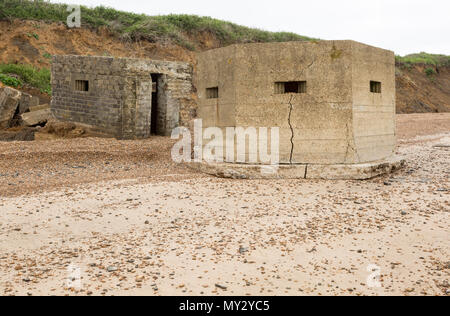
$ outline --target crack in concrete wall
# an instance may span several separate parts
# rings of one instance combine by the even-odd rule
[[[295,95],[291,95],[289,102],[289,112],[288,123],[291,130],[291,140],[290,138],[291,143],[290,162],[290,164],[293,164],[294,144],[295,133],[292,124],[291,120],[293,109],[293,102],[295,98]],[[305,71],[306,71],[314,65],[316,61],[315,57],[308,66],[302,70],[302,71],[299,75],[299,77],[302,77]],[[305,179],[306,177],[306,171],[305,173]]]
[[[291,165],[293,160],[294,144],[294,129],[292,125],[291,118],[293,109],[293,105],[292,102],[294,98],[294,95],[291,95],[289,103],[290,108],[289,111],[288,123],[291,130],[291,140],[290,138],[291,143],[290,162]]]
[[[351,150],[357,157],[359,162],[360,160],[358,152],[355,147],[355,144],[352,144],[352,141],[354,141],[353,135],[351,133],[349,123],[346,124],[347,136],[347,140],[348,140],[345,158],[345,162],[348,162],[348,157]]]

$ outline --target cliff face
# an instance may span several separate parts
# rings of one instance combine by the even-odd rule
[[[16,19],[11,21],[0,21],[0,63],[17,63],[34,65],[39,68],[50,67],[51,55],[65,55],[69,54],[78,55],[128,57],[139,58],[146,58],[160,60],[196,62],[195,52],[184,47],[170,42],[125,41],[104,28],[95,29],[91,28],[69,29],[62,23],[49,23],[38,21],[25,21]],[[450,66],[443,66],[439,67],[420,64],[397,63],[397,113],[450,112]],[[195,42],[196,50],[203,50],[221,47],[221,41],[212,34],[207,32],[201,32],[195,36],[190,35],[190,41]]]
[[[82,28],[76,29],[69,29],[62,23],[50,23],[34,21],[16,20],[10,21],[0,20],[0,63],[20,63],[29,64],[39,67],[50,67],[51,55],[77,55],[106,56],[161,59],[172,61],[179,60],[193,62],[195,53],[177,45],[169,43],[153,43],[146,41],[123,41],[105,28],[95,29]]]
[[[420,64],[415,65],[397,64],[396,84],[397,88],[397,112],[406,114],[411,113],[444,112],[450,112],[450,66],[432,66]]]

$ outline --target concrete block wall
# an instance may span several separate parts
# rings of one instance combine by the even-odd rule
[[[52,112],[57,119],[85,124],[102,133],[121,139],[145,138],[150,136],[151,127],[152,83],[151,74],[160,74],[164,82],[158,105],[165,116],[160,119],[159,133],[163,135],[170,135],[172,129],[180,124],[187,124],[192,117],[184,116],[180,119],[180,110],[189,111],[183,108],[192,105],[192,67],[185,63],[105,57],[77,56],[54,56],[52,66],[52,83],[53,95],[51,105]],[[89,91],[76,91],[76,80],[85,80],[89,82]]]
[[[54,56],[52,63],[52,97],[51,106],[52,112],[56,118],[66,121],[82,123],[92,127],[99,131],[112,136],[120,138],[122,133],[121,111],[123,104],[123,94],[125,86],[123,75],[124,61],[119,59],[96,57],[72,56]],[[89,81],[89,91],[77,91],[75,85],[76,80],[85,80]]]

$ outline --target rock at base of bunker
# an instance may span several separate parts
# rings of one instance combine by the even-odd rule
[[[16,130],[0,131],[0,141],[10,142],[17,141],[31,141],[35,140],[35,133],[37,129],[36,128],[24,127],[26,128],[21,128],[18,130]]]
[[[46,123],[52,116],[51,111],[48,107],[47,109],[40,110],[32,112],[24,113],[21,117],[24,125],[31,127],[33,126],[42,125]]]

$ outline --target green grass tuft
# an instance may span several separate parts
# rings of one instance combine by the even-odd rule
[[[12,74],[20,78],[19,82],[20,81],[40,90],[40,91],[44,93],[51,94],[51,75],[50,70],[46,68],[38,69],[30,65],[14,64],[0,64],[0,74],[3,76],[11,77]],[[4,83],[8,85],[5,81]]]

